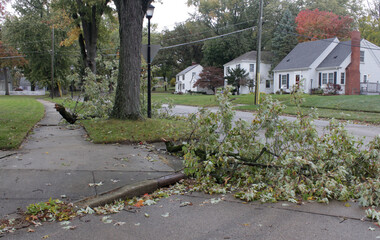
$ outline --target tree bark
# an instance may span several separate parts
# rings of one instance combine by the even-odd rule
[[[9,91],[8,78],[8,72],[6,67],[3,68],[5,80],[5,95],[10,95]]]
[[[148,6],[153,0],[114,0],[117,9],[119,21],[120,49],[119,71],[118,78],[118,83],[116,91],[115,102],[111,116],[118,119],[142,119],[140,96],[140,83],[141,61],[141,47],[142,37],[143,19]]]
[[[96,74],[96,63],[97,47],[97,43],[99,28],[99,24],[101,20],[101,16],[102,16],[106,7],[110,0],[107,0],[102,3],[97,4],[92,6],[90,11],[80,10],[80,9],[84,9],[88,7],[86,3],[81,0],[76,0],[79,10],[78,13],[80,17],[82,25],[83,35],[81,33],[79,39],[79,43],[81,50],[82,58],[86,67],[90,68],[92,72]],[[72,18],[76,19],[78,18],[78,14],[74,14]]]

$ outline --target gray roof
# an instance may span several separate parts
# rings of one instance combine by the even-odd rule
[[[257,51],[250,51],[240,56],[225,64],[223,65],[228,65],[241,62],[242,61],[247,60],[251,60],[256,61],[257,55]],[[262,51],[261,54],[261,61],[265,63],[271,63],[271,61],[273,56],[271,52],[269,51]]]
[[[346,41],[344,42],[340,42],[333,50],[321,63],[317,68],[337,67],[341,65],[346,58],[348,57],[351,52],[351,41]]]
[[[196,64],[191,66],[190,66],[185,69],[176,75],[176,76],[181,75],[183,75],[195,68],[201,64]]]
[[[336,38],[332,38],[328,39],[300,43],[279,63],[274,69],[274,71],[283,70],[297,69],[308,68]]]

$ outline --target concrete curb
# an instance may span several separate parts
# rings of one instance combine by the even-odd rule
[[[174,174],[151,180],[147,180],[132,184],[117,188],[113,190],[102,193],[96,196],[89,197],[78,201],[74,202],[74,206],[79,209],[87,207],[91,207],[91,208],[107,204],[112,203],[117,200],[121,199],[132,198],[136,196],[140,196],[146,193],[151,193],[159,188],[171,185],[185,178],[186,178],[185,174],[181,173]]]

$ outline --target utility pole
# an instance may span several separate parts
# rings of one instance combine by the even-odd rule
[[[260,0],[260,4],[258,30],[257,49],[256,68],[256,75],[255,94],[255,100],[254,104],[256,105],[260,104],[260,87],[259,89],[260,81],[260,71],[261,51],[261,43],[262,29],[262,25],[263,5],[263,0]]]
[[[54,50],[54,46],[55,36],[54,31],[54,27],[53,25],[52,32],[52,44],[51,49],[52,47],[51,54],[51,97],[53,100],[54,96],[54,53],[55,55]]]

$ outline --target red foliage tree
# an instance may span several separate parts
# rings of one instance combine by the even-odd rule
[[[315,40],[336,37],[340,38],[345,39],[349,38],[349,34],[352,30],[353,19],[348,16],[340,16],[328,11],[320,11],[317,9],[313,10],[304,10],[299,13],[296,18],[295,21],[297,25],[296,31],[300,34],[299,38],[299,42],[308,41],[311,37],[311,40]]]
[[[205,67],[201,73],[199,74],[200,78],[195,82],[194,87],[198,86],[202,88],[206,88],[211,90],[215,93],[216,92],[216,88],[223,86],[224,86],[224,76],[223,69],[215,67]]]

